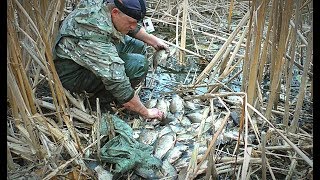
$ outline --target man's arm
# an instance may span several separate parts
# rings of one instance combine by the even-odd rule
[[[164,43],[161,39],[151,34],[148,34],[145,29],[144,27],[141,27],[139,31],[134,35],[134,38],[136,38],[148,44],[149,45],[153,46],[156,50],[165,49],[167,50],[168,49],[168,45]]]
[[[158,109],[154,108],[150,109],[148,109],[141,103],[140,99],[137,95],[133,95],[135,96],[129,101],[123,104],[124,107],[129,110],[136,112],[144,118],[147,119],[151,119],[156,118],[161,119],[163,116],[163,112],[162,112]]]

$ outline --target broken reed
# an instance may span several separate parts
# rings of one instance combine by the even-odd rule
[[[7,9],[8,27],[8,42],[7,71],[8,77],[7,81],[8,85],[8,101],[10,105],[12,120],[7,119],[16,127],[9,129],[8,140],[8,153],[14,153],[29,161],[40,160],[51,155],[50,150],[45,146],[43,136],[47,136],[55,142],[61,143],[73,158],[80,151],[82,146],[68,113],[68,103],[62,86],[55,69],[52,57],[52,46],[56,36],[59,22],[63,15],[65,6],[65,0],[51,1],[42,1],[34,0],[30,2],[14,0],[9,0]],[[56,112],[52,114],[56,115],[57,124],[49,118],[46,118],[41,109],[35,94],[38,85],[45,82],[50,88]],[[18,138],[15,134],[20,135],[19,141],[13,140],[17,143],[26,144],[31,150],[30,154],[14,144],[11,140]],[[68,138],[66,133],[62,132],[63,123],[65,123],[73,139]],[[85,168],[84,163],[79,160],[75,162]],[[8,154],[9,162],[12,162],[12,154]],[[13,169],[12,163],[10,163],[10,168]]]

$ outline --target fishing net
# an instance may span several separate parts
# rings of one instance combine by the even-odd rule
[[[136,169],[157,170],[162,167],[162,161],[157,158],[153,156],[153,147],[139,142],[133,138],[133,131],[129,125],[124,121],[115,115],[111,115],[103,114],[101,120],[100,133],[108,136],[110,129],[110,125],[114,127],[114,129],[116,136],[104,144],[101,149],[101,160],[110,163],[116,164],[114,172],[119,173],[123,173],[129,170]],[[107,118],[111,118],[111,121],[107,121]]]

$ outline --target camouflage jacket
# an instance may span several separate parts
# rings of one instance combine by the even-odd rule
[[[119,56],[115,44],[117,43],[124,42],[124,35],[117,31],[113,25],[111,19],[111,15],[107,6],[100,0],[81,0],[77,8],[68,15],[61,25],[61,29],[60,29],[54,50],[54,55],[64,59],[71,59],[80,65],[90,70],[97,76],[101,78],[105,86],[106,90],[110,91],[120,104],[130,101],[134,94],[134,91],[131,86],[129,79],[126,75],[124,65],[124,61]]]

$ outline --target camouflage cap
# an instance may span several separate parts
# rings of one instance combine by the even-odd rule
[[[144,17],[146,13],[146,1],[144,0],[104,0],[108,3],[112,3],[115,4],[116,7],[125,14],[137,20],[137,21],[141,21]]]

